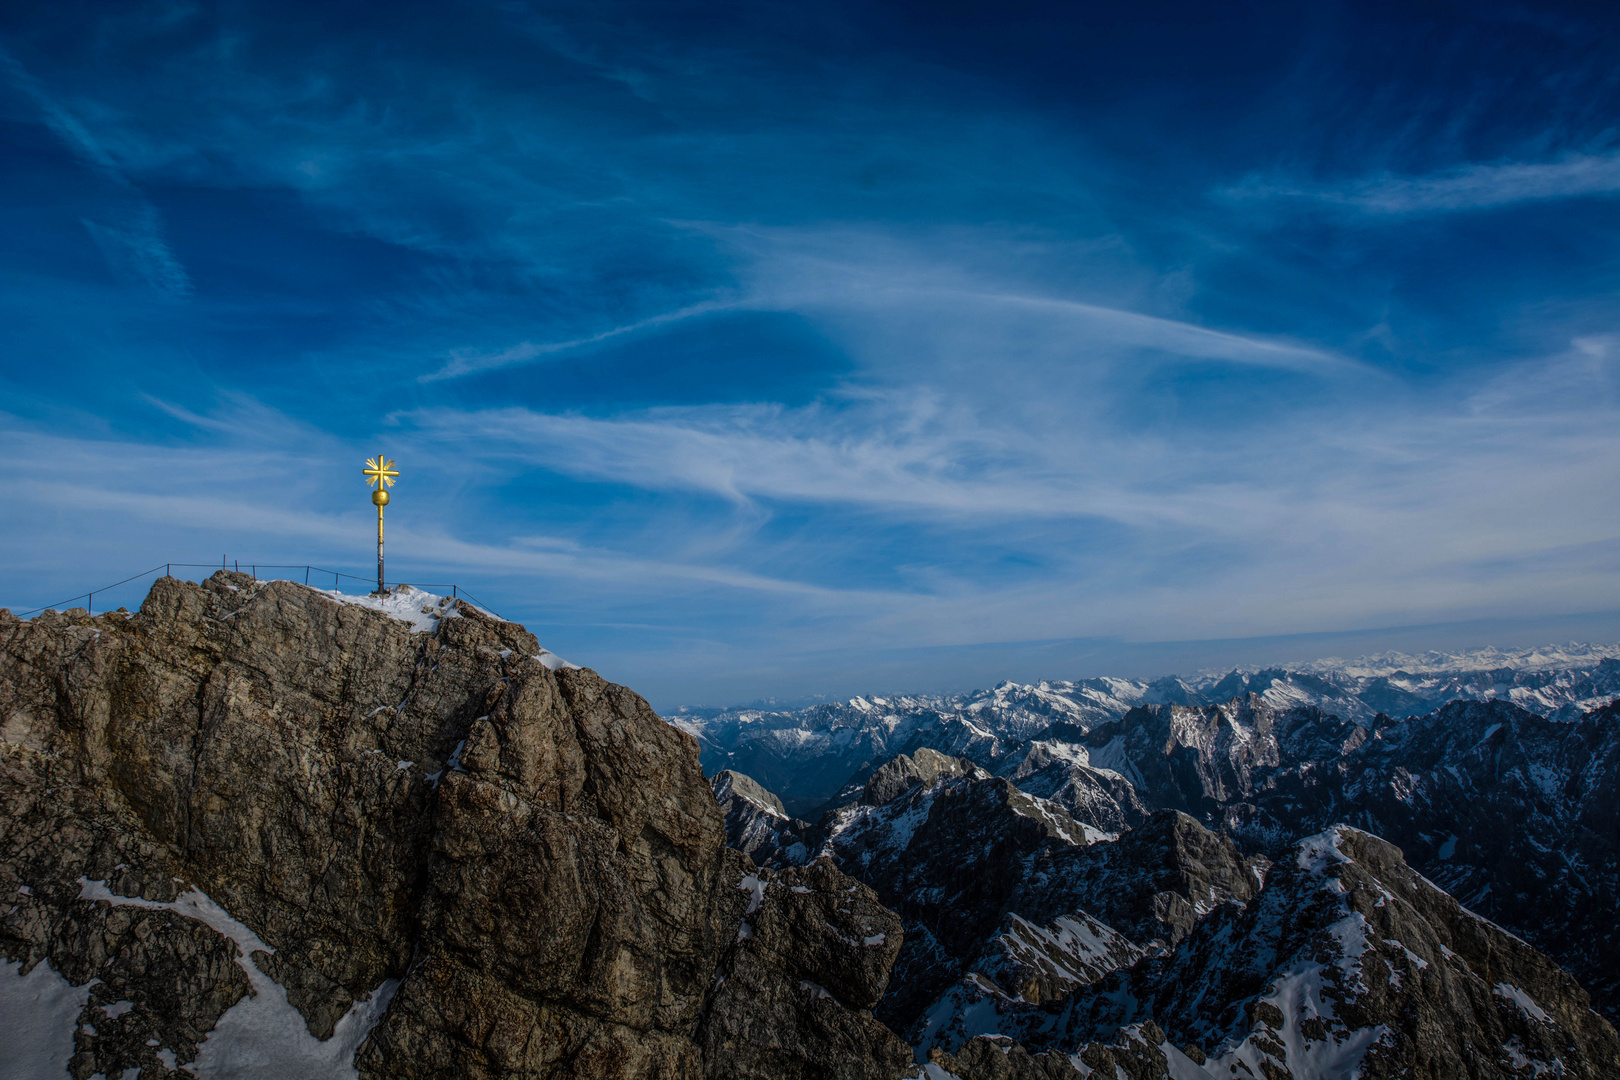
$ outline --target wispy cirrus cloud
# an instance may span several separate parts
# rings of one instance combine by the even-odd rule
[[[1233,200],[1288,200],[1342,207],[1376,215],[1413,215],[1487,209],[1527,202],[1615,195],[1620,192],[1620,151],[1603,154],[1579,154],[1541,162],[1475,163],[1420,176],[1384,175],[1330,185],[1308,186],[1254,177],[1218,192],[1222,197]]]
[[[0,448],[12,467],[0,476],[0,489],[17,523],[49,523],[43,531],[60,536],[52,575],[82,586],[132,562],[181,560],[222,545],[268,564],[298,557],[351,567],[358,523],[369,516],[362,503],[358,468],[366,447],[332,439],[239,394],[206,417],[150,398],[155,407],[210,434],[211,445],[162,446],[116,439],[77,438],[39,431],[0,413]],[[431,465],[444,446],[412,435],[401,455],[418,490],[399,489],[417,505],[391,519],[389,532],[407,574],[444,567],[552,582],[587,582],[641,590],[722,589],[737,593],[829,598],[845,590],[750,571],[720,562],[672,558],[667,544],[660,555],[582,543],[569,537],[515,536],[503,544],[469,540],[444,527],[443,495],[433,493]],[[125,523],[116,534],[71,526],[61,532],[61,519],[103,519],[111,515]],[[123,554],[122,562],[102,568],[96,555],[110,546]],[[852,590],[848,599],[858,601],[864,590]],[[176,528],[185,532],[185,541],[175,543]]]
[[[494,352],[480,352],[469,349],[453,350],[443,368],[418,376],[418,382],[432,382],[491,371],[555,357],[577,350],[610,342],[650,330],[666,327],[683,321],[721,312],[741,310],[748,305],[734,301],[711,300],[689,305],[674,311],[667,312],[564,341],[535,343],[527,341]]]
[[[110,205],[122,212],[112,224],[81,219],[113,274],[122,280],[142,283],[167,296],[181,298],[193,291],[190,277],[168,243],[159,213],[88,128],[38,82],[9,51],[0,43],[0,67],[10,84],[37,108],[40,118],[62,143],[118,194]]]

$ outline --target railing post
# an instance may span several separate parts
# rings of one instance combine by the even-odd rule
[[[94,615],[93,614],[93,593],[89,593],[87,601],[87,613]]]
[[[308,586],[309,580],[309,575],[310,569],[307,564],[305,568],[306,570],[305,585]]]

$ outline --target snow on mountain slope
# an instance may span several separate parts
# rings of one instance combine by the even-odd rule
[[[1569,722],[1537,716],[1505,701],[1454,703],[1423,717],[1379,725],[1342,754],[1290,757],[1240,802],[1221,810],[1223,824],[1247,843],[1261,846],[1300,829],[1352,820],[1403,848],[1408,862],[1469,906],[1513,930],[1571,968],[1610,1016],[1620,1011],[1620,936],[1613,917],[1620,883],[1620,703]]]
[[[1142,846],[1160,812],[1178,810],[1258,851],[1281,857],[1298,836],[1346,821],[1397,843],[1417,871],[1571,969],[1606,1017],[1620,1014],[1620,933],[1612,917],[1620,884],[1620,724],[1620,664],[1608,646],[1390,658],[1211,674],[1181,681],[1012,684],[957,698],[866,698],[798,713],[761,714],[733,726],[725,759],[756,755],[791,785],[811,776],[820,787],[799,787],[800,806],[851,804],[901,750],[916,760],[931,746],[982,769],[963,790],[995,778],[1065,814],[1080,829],[1079,844],[1046,842],[987,863],[993,829],[959,823],[934,835],[927,783],[908,794],[912,816],[847,807],[844,845],[807,843],[868,882],[906,919],[907,939],[880,1015],[924,1047],[968,1039],[988,1019],[1059,999],[1093,976],[1060,920],[1092,920],[1136,949],[1169,948],[1223,903],[1183,886],[1133,894],[1159,897],[1153,918],[1108,908],[1101,895],[1132,892],[1113,879],[1079,894],[1069,877],[1096,852],[1134,848],[1133,860],[1162,858]],[[1330,1050],[1309,1039],[1271,1060],[1321,1076],[1376,1057],[1382,1042]],[[1118,1035],[1136,1021],[1118,1017],[1091,1032],[1122,1054],[1164,1054],[1152,1040]],[[1526,1075],[1555,1066],[1518,1033],[1496,1045]],[[1262,1065],[1254,1053],[1233,1051],[1221,1074]],[[1287,1014],[1313,1032],[1327,1019],[1306,1013]],[[1054,882],[1058,901],[1040,903],[1041,889]],[[1157,933],[1164,917],[1179,921],[1174,933]]]
[[[1524,672],[1557,669],[1568,670],[1595,667],[1604,659],[1620,659],[1620,644],[1587,644],[1571,642],[1564,645],[1550,645],[1505,651],[1492,647],[1454,652],[1428,651],[1421,654],[1409,654],[1393,651],[1350,659],[1326,658],[1297,665],[1298,670],[1319,674],[1336,672],[1359,678],[1372,678],[1404,672],[1417,674],[1458,673],[1507,669]]]

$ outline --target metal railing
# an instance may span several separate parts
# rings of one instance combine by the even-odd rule
[[[60,610],[78,600],[86,600],[86,611],[93,615],[93,601],[96,593],[106,593],[122,585],[162,572],[164,576],[171,576],[174,568],[244,571],[239,561],[223,558],[220,564],[171,562],[160,565],[122,580],[52,604],[48,604],[20,613],[18,617],[28,617],[47,610]],[[334,579],[332,587],[335,592],[343,579],[365,582],[369,585],[375,582],[375,577],[356,575],[307,564],[264,564],[250,563],[246,572],[259,581],[258,569],[303,571],[303,585],[315,587],[325,582],[311,582],[311,575],[330,576]],[[408,586],[425,590],[449,589],[453,598],[465,600],[497,618],[502,618],[456,583],[404,582],[385,582],[385,587]],[[290,577],[279,580],[296,580]]]

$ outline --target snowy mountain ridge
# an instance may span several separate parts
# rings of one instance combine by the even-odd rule
[[[1506,650],[1491,647],[1453,652],[1430,650],[1417,654],[1389,651],[1347,659],[1331,657],[1294,665],[1297,670],[1318,674],[1339,673],[1359,678],[1373,678],[1401,673],[1426,674],[1511,668],[1517,671],[1535,671],[1553,668],[1582,668],[1595,666],[1605,659],[1620,658],[1620,644],[1593,644],[1570,642],[1565,644]],[[1198,675],[1217,677],[1225,672],[1221,669],[1206,669]],[[1238,671],[1259,671],[1259,666],[1237,665]]]
[[[1614,740],[1611,715],[1563,726],[1502,703],[1458,703],[1427,721],[1396,722],[1345,753],[1371,759],[1343,770],[1346,794],[1313,797],[1277,758],[1352,725],[1305,710],[1283,717],[1253,697],[1243,706],[1164,706],[1131,714],[1138,726],[1176,728],[1172,750],[1157,735],[1122,749],[1150,790],[1169,778],[1226,796],[1229,808],[1282,813],[1303,836],[1275,846],[1270,857],[1234,843],[1229,821],[1212,830],[1179,809],[1157,808],[1120,834],[1102,833],[1084,819],[972,764],[925,750],[884,763],[852,803],[829,811],[817,826],[782,818],[745,778],[723,771],[711,783],[727,812],[728,835],[765,865],[790,868],[821,856],[872,888],[904,921],[904,939],[878,1016],[915,1046],[929,1080],[1071,1080],[1100,1076],[1204,1080],[1232,1076],[1332,1080],[1410,1076],[1608,1076],[1620,1061],[1620,1043],[1578,982],[1520,937],[1457,902],[1430,873],[1468,889],[1484,874],[1506,893],[1520,884],[1482,847],[1509,838],[1503,822],[1530,815],[1526,841],[1549,836],[1513,779],[1525,755],[1498,737],[1507,728],[1564,737],[1598,751],[1579,784],[1599,818],[1613,789]],[[1416,822],[1390,817],[1375,776],[1391,753],[1414,768]],[[1571,847],[1547,860],[1595,883],[1612,878],[1612,857]],[[1242,741],[1266,744],[1239,767],[1205,772],[1184,751],[1220,758]],[[1348,824],[1308,832],[1322,815],[1357,818],[1407,837],[1400,847]],[[1458,827],[1439,856],[1413,840],[1433,829],[1429,805]],[[1434,784],[1442,777],[1484,799],[1472,822]],[[1608,908],[1599,900],[1571,936],[1595,941]],[[1578,832],[1585,811],[1571,806],[1556,832]],[[1156,753],[1184,762],[1167,773],[1146,760]],[[1416,850],[1426,869],[1407,862],[1401,850]],[[1529,756],[1552,761],[1561,755],[1536,747]],[[1602,982],[1605,959],[1586,970]],[[1395,737],[1410,722],[1418,739]],[[1241,731],[1231,743],[1207,736]],[[1239,804],[1246,793],[1268,805]]]
[[[1275,710],[1312,706],[1355,723],[1371,724],[1380,713],[1398,719],[1430,713],[1451,701],[1507,701],[1537,715],[1568,721],[1620,697],[1620,645],[1573,644],[1516,650],[1484,649],[1455,653],[1387,654],[1344,661],[1325,659],[1291,667],[1243,668],[1147,681],[1112,677],[1002,684],[962,694],[864,696],[792,710],[739,709],[687,711],[666,718],[699,740],[706,775],[728,768],[750,776],[781,797],[788,813],[814,818],[846,786],[859,783],[883,761],[924,747],[972,760],[994,772],[1055,724],[1068,724],[1084,731],[1121,719],[1134,708],[1173,705],[1195,707],[1223,704],[1254,695]]]

